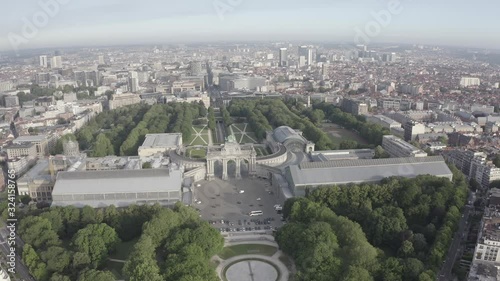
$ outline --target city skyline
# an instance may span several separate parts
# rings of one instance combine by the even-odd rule
[[[335,1],[313,0],[306,3],[298,1],[238,1],[220,0],[210,1],[190,0],[179,2],[168,1],[160,2],[151,0],[141,1],[140,5],[128,0],[99,2],[94,0],[83,2],[64,0],[44,0],[28,4],[11,2],[0,13],[0,51],[11,51],[42,48],[136,44],[154,44],[184,42],[243,41],[311,41],[357,43],[390,43],[425,44],[498,49],[500,39],[494,37],[500,30],[500,21],[495,13],[500,7],[500,3],[482,1],[474,2],[477,12],[471,13],[472,1],[449,1],[441,2],[400,0],[390,1]],[[34,31],[29,29],[30,24],[36,27]]]
[[[283,281],[291,279],[303,281],[348,280],[406,280],[410,281],[497,280],[500,261],[500,51],[495,36],[500,25],[492,25],[498,4],[481,5],[459,0],[458,5],[407,0],[303,1],[186,0],[182,3],[149,1],[109,1],[35,0],[32,5],[9,4],[9,12],[0,11],[0,45],[9,51],[0,53],[0,141],[3,172],[0,177],[0,212],[3,219],[0,278],[14,272],[9,281],[30,280],[130,280]]]

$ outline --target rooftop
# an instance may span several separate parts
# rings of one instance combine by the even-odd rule
[[[468,280],[487,281],[495,281],[500,280],[500,272],[496,266],[489,264],[474,263],[471,267]]]
[[[350,159],[348,160],[363,159],[372,159],[374,155],[374,150],[370,149],[355,149],[353,150],[345,150],[323,151],[317,151],[311,152],[311,157],[314,162],[323,162],[337,160],[343,160]]]
[[[49,160],[44,159],[37,161],[36,165],[26,172],[26,174],[21,177],[18,181],[19,182],[28,182],[34,180],[45,180],[50,181],[52,177],[51,177],[49,169]]]
[[[420,149],[405,141],[392,135],[386,135],[382,137],[385,139],[387,139],[391,141],[400,147],[408,151],[420,151]]]
[[[113,156],[105,156],[107,157],[91,158],[86,158],[86,165],[93,164],[99,164],[102,168],[106,167],[112,169],[140,169],[140,158],[136,156],[123,157]]]
[[[311,162],[290,166],[289,170],[295,186],[302,185],[309,185],[313,186],[318,185],[355,183],[370,182],[378,182],[385,178],[394,176],[407,177],[415,177],[419,175],[430,175],[447,177],[452,178],[452,173],[441,156],[430,156],[432,157],[412,158],[365,159],[359,160],[350,160],[319,162]]]
[[[301,135],[291,128],[287,126],[282,126],[277,128],[273,131],[273,133],[274,139],[278,142],[283,143],[288,140],[290,139],[294,139],[298,140],[302,142],[307,142]]]
[[[386,116],[382,115],[374,115],[373,117],[377,118],[382,121],[388,123],[386,124],[401,125],[400,123]]]
[[[171,134],[147,134],[145,140],[142,145],[141,147],[147,147],[151,148],[158,147],[172,147],[179,146],[182,142],[182,134],[178,133],[173,133]]]
[[[14,142],[15,143],[33,142],[38,142],[46,140],[46,136],[44,135],[36,135],[30,136],[32,135],[28,135],[26,136],[21,136],[15,139]]]
[[[101,171],[62,172],[58,173],[55,186],[53,191],[53,195],[75,194],[100,194],[133,192],[137,191],[144,192],[154,192],[174,190],[180,190],[182,182],[182,171],[178,169],[174,170],[168,169],[144,169],[142,170],[123,170]]]
[[[499,241],[500,241],[500,217],[497,217],[493,216],[488,218],[484,218],[484,223],[482,239],[486,240]]]

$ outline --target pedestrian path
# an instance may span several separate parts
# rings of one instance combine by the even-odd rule
[[[194,142],[199,138],[207,145],[208,145],[207,140],[206,142],[202,135],[203,130],[208,126],[206,125],[198,131],[193,127],[192,126],[192,130],[195,132],[195,136],[189,145],[193,145]],[[210,141],[210,134],[209,133],[208,137]],[[210,133],[210,129],[209,132]]]

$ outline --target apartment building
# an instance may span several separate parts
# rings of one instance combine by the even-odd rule
[[[377,124],[383,127],[388,129],[397,128],[401,128],[402,124],[390,118],[383,115],[375,115],[367,117],[367,121],[373,123]]]
[[[84,170],[85,166],[83,163],[84,159],[81,157],[68,157],[60,155],[56,156],[50,156],[47,160],[47,158],[39,160],[32,168],[17,181],[18,195],[28,195],[36,202],[48,202],[52,201],[52,193],[55,183],[57,173],[63,171],[75,171]]]
[[[477,86],[480,85],[481,82],[479,78],[467,77],[462,77],[460,82],[460,86],[463,87]]]
[[[13,159],[26,156],[30,159],[33,159],[37,157],[37,148],[35,144],[33,143],[22,143],[20,144],[13,144],[9,146],[4,149],[7,153],[8,160],[9,159]]]
[[[397,111],[401,109],[401,100],[399,99],[382,99],[377,101],[377,107],[387,110],[390,109],[396,110]]]
[[[36,149],[36,156],[41,158],[47,156],[52,148],[55,146],[57,140],[53,137],[45,135],[37,135],[33,136],[29,135],[30,136],[21,136],[15,139],[13,142],[14,145],[25,145],[34,144]]]
[[[387,135],[383,137],[382,147],[389,155],[394,158],[413,157],[424,157],[428,156],[427,153],[403,140],[396,137],[392,135]]]
[[[416,139],[418,135],[427,133],[426,132],[426,127],[424,124],[411,121],[410,121],[404,124],[404,140],[407,141],[412,141]]]
[[[489,202],[489,206],[485,209],[485,213],[482,219],[474,252],[471,267],[469,273],[468,280],[472,281],[483,280],[498,280],[498,268],[500,265],[500,213],[498,212],[500,205],[500,190],[495,188],[490,190]]]
[[[483,188],[487,189],[492,181],[500,180],[500,168],[498,168],[489,161],[487,161],[487,155],[483,152],[478,152],[470,150],[453,150],[446,153],[445,157],[466,175],[469,179],[473,179],[477,181],[481,186]]]
[[[109,109],[111,110],[130,105],[137,104],[141,102],[141,99],[139,95],[133,94],[114,94],[109,102]]]
[[[368,104],[364,102],[352,99],[344,99],[342,100],[342,104],[341,106],[343,111],[356,115],[364,115],[368,114],[369,108]]]

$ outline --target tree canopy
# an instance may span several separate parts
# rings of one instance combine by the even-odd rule
[[[298,271],[297,280],[422,280],[433,279],[445,256],[455,230],[460,219],[460,210],[465,204],[468,193],[468,186],[465,177],[456,168],[451,167],[454,174],[453,183],[447,179],[430,176],[420,176],[414,179],[400,178],[387,178],[379,184],[370,184],[323,187],[309,191],[307,198],[287,199],[282,212],[289,222],[277,232],[276,238],[282,250],[295,259]]]
[[[67,281],[71,280],[84,281],[89,280],[96,281],[117,280],[116,276],[108,270],[108,258],[122,242],[138,239],[124,266],[121,279],[141,281],[186,280],[219,280],[209,261],[212,256],[222,250],[223,240],[218,231],[200,219],[197,210],[178,204],[172,209],[163,208],[158,205],[132,206],[119,209],[113,206],[102,209],[94,209],[87,206],[81,209],[73,207],[56,207],[40,210],[31,210],[24,216],[20,217],[20,234],[26,243],[22,255],[23,260],[32,275],[39,281]]]
[[[110,155],[117,155],[128,156],[137,155],[137,149],[144,140],[146,134],[152,134],[176,132],[182,132],[184,141],[186,141],[191,137],[193,120],[201,117],[206,118],[207,111],[203,104],[197,102],[192,104],[186,103],[176,103],[148,105],[140,104],[128,106],[109,111],[102,112],[76,133],[76,138],[82,150],[92,150],[91,156],[100,157]]]

